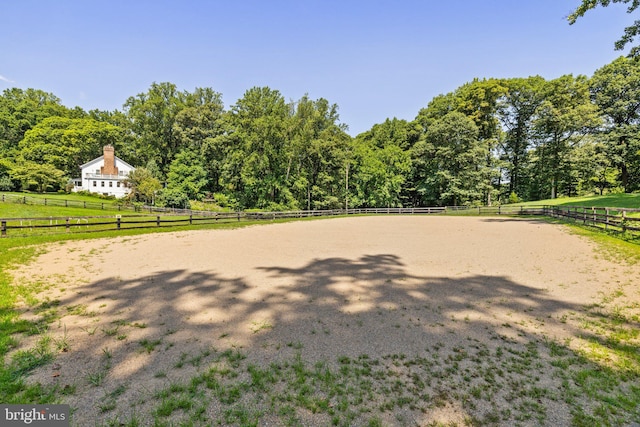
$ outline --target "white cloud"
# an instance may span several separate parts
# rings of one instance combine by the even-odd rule
[[[7,83],[15,83],[15,81],[13,81],[7,78],[2,75],[0,75],[0,81],[3,81]]]

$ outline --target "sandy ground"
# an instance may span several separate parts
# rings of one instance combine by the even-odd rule
[[[36,371],[31,380],[76,387],[75,393],[65,399],[75,408],[74,425],[93,425],[117,414],[123,417],[133,410],[145,417],[144,403],[150,408],[154,391],[174,381],[187,380],[201,369],[197,365],[175,370],[176,361],[206,349],[241,349],[253,363],[266,364],[289,358],[298,351],[308,363],[324,360],[334,364],[339,356],[422,355],[435,347],[451,352],[472,342],[485,343],[490,353],[506,339],[515,346],[533,338],[562,341],[578,334],[576,323],[565,319],[615,291],[640,281],[640,268],[603,260],[589,241],[566,231],[563,227],[525,219],[420,216],[384,217],[333,219],[264,225],[232,230],[191,231],[62,243],[49,246],[46,252],[16,274],[16,283],[43,282],[51,285],[39,297],[50,302],[61,317],[50,326],[53,337],[69,342],[69,350],[58,354],[54,363]],[[446,404],[420,411],[381,414],[382,420],[391,424],[463,423],[471,415],[481,417],[485,407],[464,408],[453,398]],[[543,425],[563,425],[569,421],[568,408],[549,400]],[[106,395],[120,386],[115,410],[98,410]],[[110,354],[109,370],[98,387],[91,378],[105,362],[105,352]],[[307,422],[323,425],[328,421],[308,414]],[[139,342],[159,342],[151,351],[144,351]],[[638,291],[624,293],[626,298],[640,302]],[[43,315],[25,306],[25,317]]]

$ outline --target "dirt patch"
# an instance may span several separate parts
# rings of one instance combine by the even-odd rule
[[[611,306],[638,308],[640,268],[600,259],[590,241],[567,232],[563,227],[530,220],[457,217],[408,216],[404,217],[363,217],[274,224],[233,230],[193,231],[55,244],[17,275],[16,283],[48,283],[37,306],[24,305],[25,316],[52,315],[49,334],[69,345],[57,355],[55,362],[36,371],[29,379],[73,389],[63,400],[72,405],[74,425],[133,423],[188,422],[193,424],[424,425],[428,423],[566,425],[576,414],[575,406],[562,396],[568,392],[560,361],[583,357],[584,334],[595,334],[584,322]],[[588,409],[591,400],[578,401]]]

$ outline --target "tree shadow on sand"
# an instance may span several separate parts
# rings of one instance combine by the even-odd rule
[[[87,306],[83,313],[67,314],[60,321],[72,339],[69,352],[58,354],[53,377],[51,367],[44,367],[33,374],[36,381],[76,386],[76,393],[65,399],[76,408],[74,419],[79,426],[93,420],[132,419],[138,416],[150,424],[157,422],[162,405],[173,395],[184,395],[193,404],[168,410],[169,420],[205,425],[214,419],[224,424],[245,424],[241,416],[226,416],[240,404],[253,408],[249,421],[271,420],[277,424],[288,422],[330,424],[337,419],[340,423],[354,425],[379,420],[397,425],[445,420],[509,425],[519,420],[526,424],[567,424],[584,401],[575,395],[570,402],[562,396],[572,390],[565,364],[589,363],[561,343],[566,339],[583,335],[599,341],[599,335],[570,320],[571,313],[584,313],[584,308],[550,296],[549,292],[499,276],[421,277],[410,274],[401,258],[392,254],[375,254],[354,259],[338,258],[315,259],[300,267],[257,266],[258,279],[220,277],[216,272],[166,271],[128,281],[115,277],[82,285],[60,298],[60,312],[69,307]],[[312,367],[320,365],[343,385],[334,392]],[[222,364],[235,375],[215,377],[219,388],[206,388],[213,365],[218,373]],[[254,373],[258,366],[273,381],[267,389],[261,389]],[[347,399],[343,409],[339,394],[361,397],[358,402]],[[237,390],[239,395],[230,400],[223,390]],[[308,372],[308,383],[299,379],[299,372]],[[296,371],[296,359],[302,367]]]

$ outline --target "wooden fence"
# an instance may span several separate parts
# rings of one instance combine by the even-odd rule
[[[52,198],[32,197],[24,195],[6,194],[0,194],[0,201],[4,203],[13,203],[29,205],[39,205],[65,207],[72,207],[101,210],[136,210],[139,208],[132,206],[125,206],[117,204],[113,201],[106,200],[105,202],[91,202],[75,200],[71,200],[56,198]]]
[[[173,209],[163,215],[138,214],[82,217],[4,218],[0,218],[0,237],[13,236],[17,237],[37,234],[54,233],[87,232],[157,227],[175,227],[199,224],[210,224],[228,222],[253,221],[329,216],[352,215],[423,215],[436,214],[459,215],[520,215],[547,216],[571,220],[613,231],[628,232],[640,232],[640,209],[542,206],[507,206],[490,207],[433,207],[411,208],[379,208],[268,212],[226,212],[194,211]],[[143,210],[157,208],[144,206]]]
[[[98,202],[84,201],[55,198],[39,197],[32,197],[24,195],[6,194],[0,194],[0,202],[30,205],[37,205],[81,208],[99,210],[108,210],[155,213],[188,214],[197,212],[187,209],[171,208],[133,204],[128,205],[121,203],[117,200],[106,200],[103,202]],[[212,211],[198,211],[198,215],[206,215]]]
[[[640,232],[640,209],[604,207],[579,207],[547,206],[544,210],[545,215],[557,218],[561,218],[588,225],[608,230],[620,232]]]
[[[477,208],[447,207],[423,207],[421,208],[382,208],[348,209],[271,212],[217,212],[205,211],[173,210],[162,216],[158,215],[140,214],[100,216],[72,217],[9,218],[0,218],[0,236],[24,236],[38,234],[68,232],[85,232],[157,227],[174,227],[198,224],[211,224],[227,222],[253,221],[330,216],[353,215],[371,215],[375,214],[396,215],[461,214],[485,215],[490,214],[526,214],[533,215],[542,213],[542,208],[504,207],[485,207]],[[149,207],[143,207],[144,211]]]

